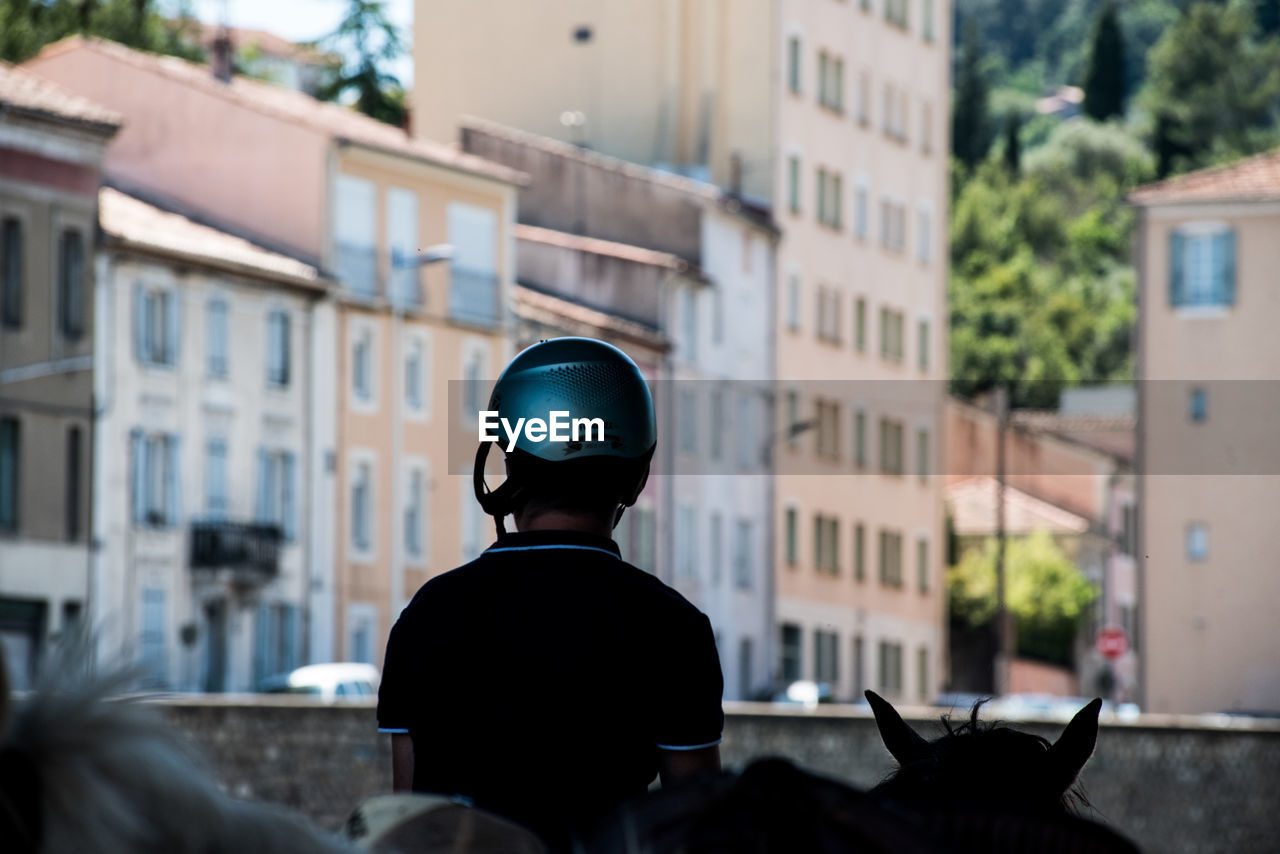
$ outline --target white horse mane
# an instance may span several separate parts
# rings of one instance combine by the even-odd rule
[[[300,816],[278,808],[237,800],[223,793],[179,733],[151,705],[120,695],[134,678],[128,669],[116,669],[102,676],[88,673],[85,644],[75,644],[76,651],[60,650],[51,655],[34,691],[14,702],[6,722],[7,685],[0,660],[0,748],[12,748],[26,755],[38,770],[42,811],[42,854],[272,854],[292,852],[351,854],[355,849],[343,839],[312,826]]]

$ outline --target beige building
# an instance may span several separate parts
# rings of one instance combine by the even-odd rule
[[[486,0],[463,4],[421,0],[416,5],[415,126],[436,141],[453,141],[462,116],[469,114],[582,145],[618,157],[703,178],[770,205],[783,236],[776,253],[777,442],[775,588],[779,649],[774,681],[810,678],[831,683],[838,698],[855,698],[868,686],[900,701],[929,700],[943,681],[942,489],[938,471],[945,362],[945,229],[951,4],[942,0],[878,3],[855,0],[744,0],[732,3],[622,0],[533,4]]]
[[[308,358],[314,380],[308,391],[310,458],[299,462],[308,474],[310,612],[309,660],[351,659],[379,663],[390,624],[421,583],[478,551],[492,537],[471,497],[470,478],[451,471],[447,454],[450,381],[491,377],[509,354],[509,295],[513,280],[515,201],[521,174],[443,145],[411,139],[401,130],[284,88],[242,78],[220,81],[206,67],[129,50],[111,43],[74,37],[47,48],[27,65],[34,71],[125,113],[128,126],[108,151],[104,170],[111,182],[138,197],[315,267],[338,282],[337,295],[315,306]],[[422,268],[419,251],[442,243],[453,246],[452,263]]]
[[[90,502],[93,436],[94,269],[100,169],[104,149],[118,129],[120,118],[109,110],[19,69],[0,63],[0,642],[15,688],[26,688],[48,640],[75,627],[84,614],[90,594],[91,529]]]
[[[1130,199],[1137,208],[1139,435],[1140,574],[1144,652],[1143,709],[1157,712],[1280,711],[1280,623],[1275,616],[1275,603],[1280,600],[1280,533],[1275,514],[1280,502],[1280,448],[1276,441],[1280,412],[1280,291],[1275,278],[1280,265],[1280,150],[1227,166],[1204,170],[1134,191]]]

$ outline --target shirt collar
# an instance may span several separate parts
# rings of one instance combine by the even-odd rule
[[[510,532],[503,535],[489,549],[504,549],[538,547],[596,548],[607,551],[620,558],[620,549],[614,540],[586,532],[554,530],[539,530],[523,532]]]

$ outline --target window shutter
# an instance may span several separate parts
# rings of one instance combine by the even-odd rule
[[[1218,254],[1221,266],[1219,273],[1219,296],[1223,305],[1234,305],[1235,299],[1235,278],[1236,234],[1235,230],[1231,229],[1215,237],[1219,241]]]
[[[296,469],[294,452],[287,452],[283,458],[282,487],[282,521],[285,540],[294,541],[296,534],[296,504],[295,475]]]
[[[279,345],[280,373],[280,385],[287,386],[290,382],[290,319],[288,314],[282,311],[279,315],[280,339]]]
[[[257,454],[258,463],[255,518],[261,525],[268,522],[269,499],[268,492],[268,454],[265,448],[259,447]]]
[[[135,429],[130,434],[132,469],[132,493],[133,521],[137,524],[145,523],[147,503],[146,498],[147,473],[146,469],[147,459],[145,436],[141,430]]]
[[[1170,306],[1178,306],[1184,304],[1186,297],[1186,289],[1184,265],[1186,240],[1185,235],[1175,231],[1170,234],[1170,254],[1169,258],[1170,280]]]
[[[145,292],[141,284],[135,284],[134,291],[134,341],[135,357],[138,362],[143,363],[149,361],[146,349],[147,335],[147,304]]]
[[[180,332],[180,292],[176,290],[169,293],[169,297],[166,301],[167,315],[165,320],[168,328],[168,342],[171,349],[165,354],[167,358],[167,364],[175,365],[179,364],[179,355],[181,351]]]
[[[171,525],[179,525],[182,506],[181,501],[180,452],[181,442],[179,435],[169,435],[166,442],[167,459],[166,508],[166,521]]]

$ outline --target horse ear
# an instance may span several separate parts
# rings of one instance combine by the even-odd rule
[[[905,722],[891,704],[871,690],[866,690],[865,695],[873,711],[882,740],[892,756],[897,760],[900,766],[905,765],[925,754],[929,744]]]
[[[1099,727],[1098,721],[1102,702],[1101,698],[1095,698],[1075,715],[1059,738],[1049,750],[1050,778],[1057,791],[1064,794],[1072,785],[1095,749]]]

